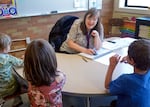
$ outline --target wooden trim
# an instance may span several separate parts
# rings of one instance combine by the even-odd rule
[[[18,52],[19,51],[23,51],[27,49],[25,48],[22,48],[18,49],[10,50],[9,53]]]

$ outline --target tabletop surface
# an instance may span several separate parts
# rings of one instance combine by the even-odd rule
[[[63,89],[64,92],[72,94],[79,94],[84,95],[82,94],[89,95],[106,94],[107,92],[104,86],[105,76],[107,71],[108,65],[95,61],[87,59],[86,60],[86,61],[82,59],[82,57],[78,55],[73,55],[57,53],[58,69],[63,72],[65,73],[67,78],[66,83]],[[113,79],[117,78],[120,75],[124,73],[132,73],[133,71],[133,67],[128,64],[123,63],[119,63],[116,68],[113,75]],[[123,49],[122,49],[123,52],[125,50]],[[109,58],[106,59],[109,60]],[[121,49],[120,51],[121,53]]]
[[[58,66],[58,70],[63,71],[66,76],[66,82],[63,89],[63,92],[70,94],[85,95],[98,95],[107,94],[107,92],[104,86],[105,77],[109,63],[109,57],[117,53],[123,57],[123,56],[127,55],[127,47],[126,47],[119,49],[105,56],[99,58],[95,60],[92,60],[84,58],[83,57],[78,55],[79,54],[72,54],[56,53],[57,60]],[[118,63],[117,67],[116,67],[112,78],[115,79],[119,76],[124,73],[131,73],[133,72],[133,68],[131,65],[123,63]],[[17,70],[18,73],[23,76],[22,72],[22,68]]]

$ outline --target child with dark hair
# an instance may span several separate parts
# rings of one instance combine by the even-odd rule
[[[38,40],[33,40],[28,46],[25,53],[24,66],[24,71],[26,79],[29,81],[29,85],[28,94],[30,102],[32,107],[62,107],[62,96],[61,91],[65,83],[66,78],[63,72],[58,71],[57,68],[57,62],[55,52],[51,45],[48,42],[48,41],[41,39],[36,39]]]
[[[137,40],[130,44],[129,48],[128,49],[128,55],[125,57],[124,57],[122,61],[125,62],[126,62],[134,67],[134,72],[131,74],[124,74],[119,77],[115,80],[112,81],[112,75],[114,70],[116,66],[119,61],[120,57],[119,55],[115,55],[110,58],[110,65],[109,65],[105,81],[105,87],[109,90],[112,95],[114,95],[118,96],[115,107],[150,107],[150,66],[150,41],[148,40],[144,40],[140,39],[142,40]]]

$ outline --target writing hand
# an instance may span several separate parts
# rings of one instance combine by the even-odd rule
[[[91,49],[85,49],[87,50],[83,53],[86,53],[90,55],[92,55],[96,54],[95,50]]]
[[[127,62],[127,56],[124,56],[121,60],[120,62],[128,63]]]

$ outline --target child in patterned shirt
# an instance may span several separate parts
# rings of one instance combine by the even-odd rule
[[[18,86],[17,82],[12,74],[12,67],[14,66],[18,67],[23,66],[23,62],[22,60],[8,54],[8,53],[10,50],[11,43],[11,39],[7,34],[1,33],[0,34],[0,98],[2,99],[8,96],[14,94],[17,90],[18,92]],[[17,105],[15,103],[21,104],[22,103],[21,98],[19,95],[17,98],[16,96],[16,99],[14,103],[13,107]]]
[[[48,41],[41,39],[36,39],[38,40],[34,40],[29,44],[25,53],[24,66],[24,70],[25,76],[29,82],[29,85],[28,94],[31,106],[32,107],[62,107],[62,96],[61,91],[65,83],[65,79],[66,79],[65,75],[61,72],[57,70],[57,62],[55,52],[52,47],[48,42]]]

